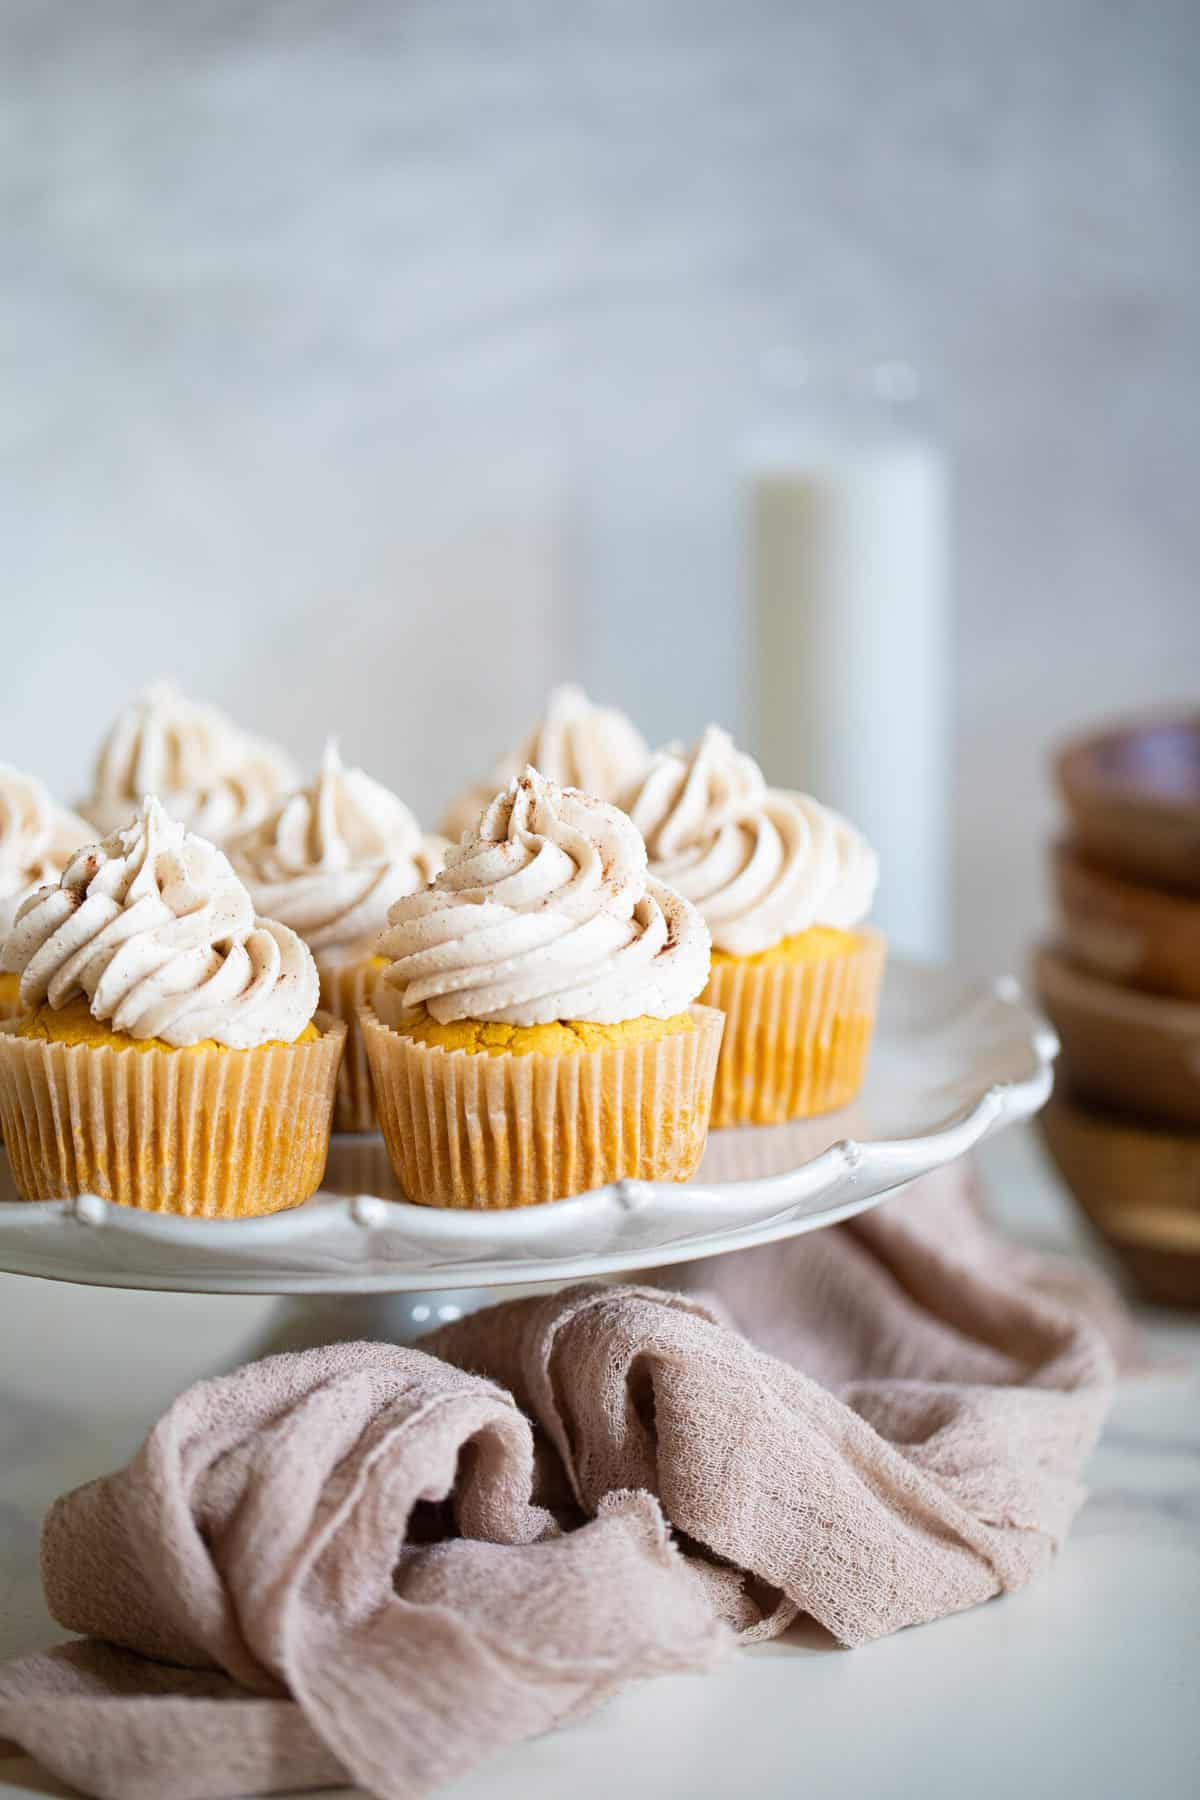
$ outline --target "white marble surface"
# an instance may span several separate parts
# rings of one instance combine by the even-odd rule
[[[1196,1635],[1200,1606],[1200,1318],[1145,1313],[1151,1344],[1177,1366],[1123,1388],[1089,1473],[1091,1498],[1048,1578],[1017,1595],[854,1652],[842,1651],[811,1625],[735,1659],[718,1675],[643,1683],[579,1726],[513,1750],[448,1791],[459,1800],[609,1800],[614,1791],[635,1800],[670,1794],[710,1800],[743,1795],[895,1799],[920,1791],[929,1800],[1088,1792],[1093,1800],[1172,1799],[1193,1793],[1200,1764],[1200,1687]],[[42,1607],[34,1563],[38,1517],[56,1492],[126,1458],[164,1404],[188,1378],[226,1368],[254,1353],[271,1327],[274,1301],[97,1291],[0,1276],[0,1657],[47,1644],[61,1635]],[[1012,1132],[984,1151],[997,1213],[1026,1239],[1048,1246],[1079,1245],[1081,1236],[1026,1132]],[[0,1762],[0,1797],[15,1800],[66,1792],[25,1761]]]

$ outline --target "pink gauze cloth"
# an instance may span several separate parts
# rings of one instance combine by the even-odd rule
[[[1094,1277],[1003,1244],[980,1220],[961,1166],[840,1227],[668,1273],[675,1288],[589,1285],[497,1306],[436,1332],[421,1350],[358,1342],[270,1358],[188,1389],[162,1418],[128,1467],[59,1499],[44,1522],[43,1581],[54,1617],[83,1638],[0,1667],[0,1734],[86,1793],[128,1800],[240,1795],[351,1782],[384,1800],[412,1800],[459,1776],[491,1752],[586,1711],[634,1677],[711,1667],[733,1643],[776,1634],[803,1611],[849,1646],[959,1610],[1026,1582],[1046,1565],[1081,1503],[1080,1469],[1099,1432],[1128,1329],[1118,1305]]]

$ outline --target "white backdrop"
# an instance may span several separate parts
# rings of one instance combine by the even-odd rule
[[[106,720],[127,691],[163,672],[314,758],[326,728],[429,816],[527,722],[551,676],[567,672],[634,709],[651,737],[738,717],[741,631],[730,467],[757,353],[780,339],[906,351],[936,377],[957,459],[957,929],[969,957],[996,963],[1018,955],[1036,919],[1046,740],[1110,708],[1194,695],[1200,662],[1197,299],[1197,10],[1181,0],[1128,10],[1077,0],[1022,4],[649,0],[583,8],[562,0],[284,5],[93,0],[86,9],[1,0],[1,510],[6,718],[0,757],[38,768],[69,797]]]

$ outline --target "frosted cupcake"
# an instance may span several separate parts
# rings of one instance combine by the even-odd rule
[[[24,1199],[39,1200],[94,1193],[119,1204],[193,1216],[241,1217],[298,1205],[319,1185],[325,1162],[344,1025],[313,1021],[319,981],[311,952],[291,929],[259,917],[225,855],[169,817],[151,798],[128,827],[74,854],[57,884],[41,887],[20,905],[4,955],[20,975],[21,1017],[0,1029],[0,1120],[16,1184]]]
[[[39,779],[0,764],[0,953],[22,901],[36,888],[58,878],[74,850],[94,837],[94,831],[78,816],[56,803]],[[7,969],[0,954],[0,1020],[16,1016],[20,1010],[18,974]]]
[[[693,1173],[704,1148],[722,1020],[720,1013],[693,1003],[708,979],[709,935],[699,914],[684,898],[647,876],[645,847],[628,819],[616,807],[557,785],[529,767],[495,799],[428,888],[394,902],[379,949],[389,961],[363,1022],[383,1133],[399,1180],[412,1201],[448,1207],[507,1208],[554,1200],[623,1177],[683,1181]]]
[[[626,805],[647,844],[651,874],[677,888],[700,909],[713,938],[712,972],[702,1000],[726,1013],[726,1025],[714,1096],[712,1124],[773,1123],[829,1112],[854,1098],[865,1071],[885,956],[882,934],[863,925],[877,887],[878,859],[859,833],[841,817],[808,796],[768,788],[755,761],[737,750],[727,732],[711,726],[690,753],[674,747],[658,752]]]
[[[548,780],[617,804],[643,769],[649,757],[648,745],[630,720],[622,712],[593,704],[579,686],[563,685],[552,690],[544,717],[513,752],[500,759],[489,778],[465,791],[450,807],[442,824],[446,835],[457,841],[464,831],[472,829],[493,797],[528,766],[536,767]]]
[[[288,797],[259,825],[229,844],[230,860],[245,881],[260,912],[291,927],[303,938],[317,961],[323,1010],[346,1023],[348,1036],[339,1076],[334,1128],[345,1132],[374,1129],[375,1113],[368,1066],[357,1015],[384,963],[373,954],[393,901],[429,882],[441,867],[446,840],[424,835],[412,813],[396,796],[358,769],[344,769],[334,744],[328,744],[316,782]]]
[[[186,699],[166,682],[152,685],[120,713],[102,743],[95,765],[92,793],[78,809],[102,835],[126,826],[145,794],[155,794],[171,816],[218,845],[261,820],[299,780],[293,765],[281,750],[246,733],[218,709]]]

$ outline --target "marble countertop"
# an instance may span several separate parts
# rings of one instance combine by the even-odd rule
[[[1092,1800],[1123,1800],[1140,1792],[1165,1800],[1197,1791],[1200,1768],[1200,1316],[1142,1313],[1151,1348],[1170,1365],[1121,1389],[1089,1472],[1090,1500],[1048,1577],[1028,1589],[956,1617],[847,1653],[811,1624],[734,1659],[719,1674],[642,1683],[581,1724],[511,1751],[445,1792],[456,1800],[603,1800],[677,1794],[704,1800],[747,1793],[814,1800],[861,1793],[883,1800],[921,1790],[925,1800],[1087,1791]],[[0,1278],[0,1658],[49,1644],[61,1636],[42,1605],[36,1570],[37,1523],[58,1492],[126,1459],[169,1398],[191,1379],[232,1367],[269,1341],[282,1302],[263,1299],[164,1295],[85,1289],[4,1276]],[[1050,1247],[1082,1247],[1078,1228],[1025,1131],[1013,1131],[987,1148],[984,1157],[997,1217],[1028,1240]],[[26,1760],[0,1760],[0,1800],[67,1793]]]

